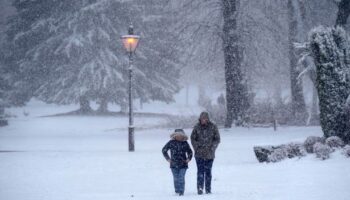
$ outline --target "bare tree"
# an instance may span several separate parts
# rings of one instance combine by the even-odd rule
[[[300,31],[299,27],[301,22],[298,18],[300,18],[299,1],[292,0],[288,0],[287,6],[288,10],[288,25],[289,29],[288,34],[288,47],[289,51],[290,69],[291,91],[292,114],[295,122],[299,124],[304,123],[306,118],[306,108],[305,104],[304,99],[302,84],[298,79],[298,75],[300,74],[300,70],[298,68],[298,57],[296,53],[294,45],[298,40],[298,31]]]

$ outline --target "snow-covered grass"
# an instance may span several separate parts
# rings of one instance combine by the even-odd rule
[[[128,152],[127,141],[127,119],[114,117],[49,117],[41,118],[30,115],[11,119],[8,126],[0,129],[0,151],[19,151],[0,153],[0,200],[122,200],[129,199],[164,200],[180,198],[187,199],[254,200],[327,200],[331,199],[348,200],[350,196],[350,191],[348,185],[350,181],[350,160],[339,151],[332,153],[330,159],[323,161],[316,158],[314,153],[302,158],[289,159],[276,163],[262,164],[257,161],[253,152],[253,145],[275,145],[293,142],[303,142],[307,136],[313,135],[320,136],[322,130],[318,127],[294,127],[280,128],[275,133],[273,129],[261,128],[242,128],[220,129],[222,141],[218,149],[213,168],[213,181],[212,188],[213,194],[200,196],[196,195],[196,166],[194,160],[190,163],[186,176],[186,189],[184,197],[178,197],[174,195],[172,178],[169,166],[162,156],[161,149],[168,140],[171,129],[153,129],[155,125],[164,123],[164,119],[156,118],[136,118],[135,152]],[[190,134],[191,130],[186,128],[185,133]],[[29,112],[34,113],[35,108]]]
[[[185,102],[184,103],[183,91],[182,91],[176,95],[176,102],[167,104],[167,103],[155,101],[150,103],[144,103],[142,109],[137,100],[134,104],[134,108],[135,112],[146,113],[160,113],[165,114],[185,116],[189,116],[198,115],[202,110],[202,108],[196,104],[192,99],[187,106]],[[25,115],[34,117],[53,115],[63,113],[65,113],[79,109],[79,105],[75,104],[71,105],[64,105],[46,104],[40,101],[33,99],[28,103],[26,107],[15,107],[5,111],[6,113],[12,116],[15,116],[19,118],[25,117]],[[119,105],[109,104],[109,111],[117,112],[121,111]],[[98,107],[97,103],[92,102],[91,107],[96,110]]]

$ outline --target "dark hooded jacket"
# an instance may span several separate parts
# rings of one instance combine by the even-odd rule
[[[162,152],[166,160],[170,160],[170,168],[176,168],[180,169],[181,168],[188,168],[188,164],[187,164],[186,160],[191,160],[192,158],[193,153],[187,141],[188,137],[185,134],[181,133],[175,133],[171,134],[171,140],[163,147]],[[168,152],[170,149],[170,158]],[[180,137],[175,137],[178,136]]]
[[[195,126],[192,132],[191,137],[191,142],[194,149],[195,155],[195,157],[203,159],[214,159],[215,157],[215,152],[217,147],[220,142],[220,135],[218,129],[216,125],[210,121],[205,125],[201,125],[200,120]]]

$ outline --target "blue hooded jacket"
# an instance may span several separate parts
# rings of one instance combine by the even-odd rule
[[[193,153],[187,141],[188,137],[183,133],[185,132],[176,132],[172,134],[171,135],[171,140],[163,147],[162,152],[166,160],[170,160],[170,168],[188,168],[188,164],[187,164],[186,160],[191,160],[192,158]],[[170,157],[168,153],[168,152],[170,149]]]

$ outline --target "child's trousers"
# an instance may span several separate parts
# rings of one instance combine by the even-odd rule
[[[182,194],[184,193],[185,187],[185,175],[187,168],[179,168],[181,169],[175,168],[171,168],[174,180],[174,183],[175,193]]]

